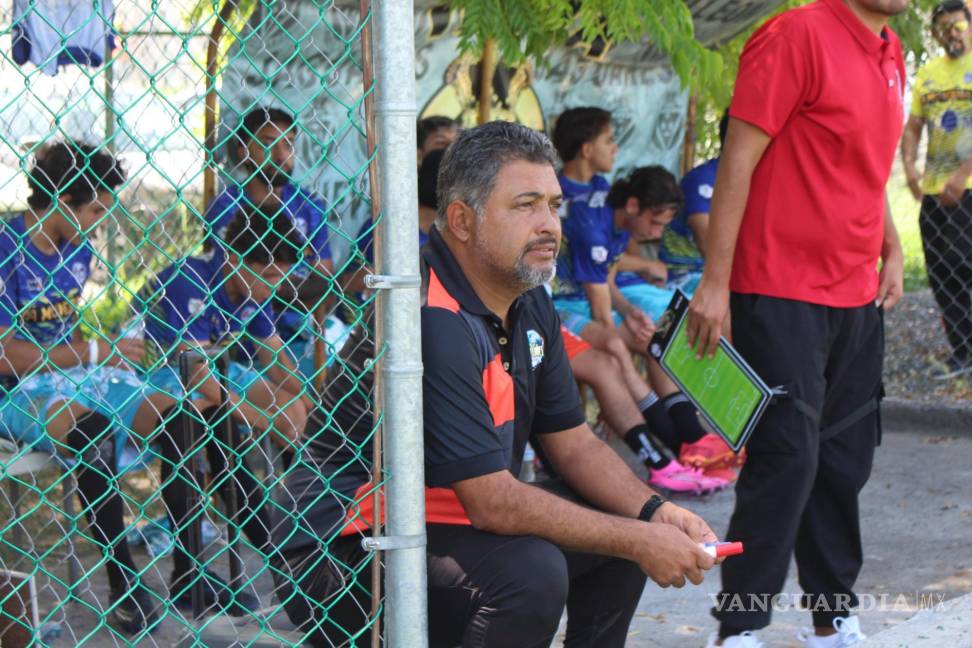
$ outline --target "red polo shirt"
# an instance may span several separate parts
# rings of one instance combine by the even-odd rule
[[[868,29],[841,0],[823,0],[779,15],[755,32],[743,50],[730,114],[765,131],[772,139],[753,175],[749,197],[736,248],[730,285],[733,292],[759,294],[839,307],[858,307],[875,299],[878,285],[877,269],[884,229],[885,187],[903,125],[903,57],[898,37],[888,28],[882,38]]]

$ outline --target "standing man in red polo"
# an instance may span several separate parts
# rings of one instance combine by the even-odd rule
[[[858,494],[869,477],[875,447],[880,441],[879,401],[883,352],[883,312],[901,297],[903,258],[899,240],[888,211],[885,189],[903,122],[903,57],[898,37],[887,27],[888,19],[906,8],[908,0],[820,0],[772,19],[753,35],[742,54],[726,144],[719,168],[710,219],[705,270],[690,307],[689,336],[700,354],[712,352],[731,307],[734,345],[770,386],[783,385],[789,394],[772,405],[746,447],[750,456],[737,481],[737,501],[726,538],[745,543],[746,553],[723,564],[723,589],[713,613],[722,623],[710,646],[753,648],[762,645],[750,632],[769,625],[772,596],[783,588],[791,555],[795,554],[801,586],[808,596],[814,625],[803,637],[811,648],[849,647],[864,637],[852,611],[858,604],[853,588],[862,563]]]

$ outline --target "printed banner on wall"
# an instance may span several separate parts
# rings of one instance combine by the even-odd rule
[[[358,128],[364,123],[359,55],[352,35],[357,27],[356,6],[337,3],[323,12],[327,22],[320,21],[321,10],[316,2],[287,0],[257,10],[231,52],[220,90],[222,159],[233,159],[235,147],[231,137],[241,115],[255,106],[275,106],[296,114],[301,128],[297,143],[298,164],[295,175],[302,185],[321,194],[333,207],[331,225],[350,237],[369,214],[361,198],[366,189],[364,140]],[[588,49],[565,46],[549,53],[542,66],[499,67],[494,75],[492,118],[514,120],[541,130],[547,129],[565,108],[587,105],[603,106],[613,111],[620,150],[615,173],[622,174],[639,165],[660,164],[675,172],[679,169],[687,96],[678,79],[655,49],[649,44],[626,44],[610,48],[598,45]],[[478,60],[458,55],[458,15],[442,6],[418,2],[415,15],[416,85],[419,116],[448,115],[468,125],[475,124],[479,83]],[[695,16],[697,32],[705,43],[714,43],[734,35],[779,3],[769,0],[697,0],[689,3]],[[284,34],[305,33],[295,52],[295,42]],[[346,241],[334,242],[338,257],[346,247]]]

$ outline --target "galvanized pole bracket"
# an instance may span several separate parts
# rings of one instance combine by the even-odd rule
[[[423,534],[392,536],[366,537],[362,539],[361,544],[363,549],[367,551],[385,551],[425,547],[427,544],[426,534],[422,533]]]
[[[384,290],[391,289],[400,289],[417,288],[421,286],[421,277],[418,275],[376,275],[370,274],[365,276],[365,284],[367,288]]]

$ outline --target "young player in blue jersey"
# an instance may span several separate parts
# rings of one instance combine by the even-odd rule
[[[715,157],[695,167],[683,176],[680,185],[684,203],[678,214],[665,228],[659,249],[659,259],[668,266],[669,285],[677,285],[690,295],[699,282],[704,265],[704,245],[719,158]],[[724,141],[728,123],[728,112],[719,121],[719,136],[720,144]]]
[[[139,294],[147,308],[144,363],[148,383],[155,388],[181,397],[185,391],[178,373],[178,356],[182,351],[222,347],[228,367],[225,377],[228,389],[226,408],[221,410],[219,377],[211,371],[209,363],[196,363],[189,378],[189,389],[212,430],[226,423],[225,416],[259,434],[266,432],[274,442],[289,449],[303,430],[311,403],[295,366],[284,350],[284,342],[276,331],[270,301],[273,292],[302,257],[303,237],[283,211],[246,210],[233,220],[220,246],[222,252],[187,258],[162,270]],[[197,562],[186,552],[188,508],[187,485],[182,480],[165,478],[187,453],[168,435],[160,435],[163,464],[163,494],[174,522],[183,532],[175,550],[170,595],[179,606],[191,605],[191,584],[200,576]],[[228,488],[236,488],[243,530],[255,550],[269,554],[269,527],[266,511],[268,492],[255,478],[244,457],[230,475],[218,479],[222,496]],[[229,609],[231,613],[259,607],[259,600],[249,591],[233,591],[217,574],[204,570],[204,607]],[[209,436],[206,450],[212,472],[218,474],[228,471],[226,455],[218,440]],[[240,454],[251,444],[235,430]]]
[[[612,170],[616,151],[610,113],[597,108],[579,108],[566,111],[557,121],[553,141],[564,164],[559,178],[567,203],[562,224],[563,240],[552,287],[555,304],[567,329],[590,343],[593,347],[611,353],[620,364],[631,393],[641,405],[648,386],[632,364],[631,352],[645,357],[651,386],[660,401],[654,406],[665,411],[675,424],[674,428],[657,423],[651,426],[658,437],[678,455],[681,463],[706,468],[708,477],[730,481],[736,477],[729,468],[736,458],[731,451],[701,426],[694,407],[648,354],[647,347],[654,330],[653,321],[661,316],[675,293],[646,281],[645,277],[663,284],[666,274],[664,264],[644,258],[635,252],[640,242],[659,239],[663,229],[676,213],[680,196],[674,177],[661,167],[642,167],[610,187],[604,175]],[[624,286],[618,286],[617,277],[622,270],[634,275]],[[641,441],[632,435],[627,444],[637,450]]]
[[[314,375],[313,328],[309,315],[320,303],[333,300],[332,287],[333,265],[327,222],[328,207],[320,197],[298,185],[293,178],[296,160],[295,147],[297,125],[293,116],[276,108],[258,107],[245,114],[236,133],[237,145],[234,152],[238,162],[230,184],[208,206],[204,216],[210,235],[223,239],[235,215],[241,210],[256,208],[266,210],[268,204],[281,204],[306,242],[302,258],[292,271],[289,280],[275,296],[276,327],[291,354],[298,360],[305,375]]]
[[[445,149],[434,149],[426,154],[418,173],[418,194],[419,204],[418,208],[419,224],[418,239],[420,248],[428,241],[428,234],[433,225],[436,215],[438,203],[437,192],[437,177],[441,161],[445,153]],[[373,243],[375,224],[369,219],[364,222],[358,232],[354,242],[355,262],[347,265],[353,266],[342,280],[346,292],[361,295],[365,293],[364,277],[368,268],[374,266],[374,256]]]
[[[105,553],[105,565],[110,587],[111,604],[106,621],[127,635],[153,629],[157,618],[155,596],[143,586],[125,539],[124,504],[115,484],[116,454],[121,439],[114,428],[148,439],[159,424],[159,414],[174,405],[174,399],[144,388],[133,370],[144,354],[139,340],[97,338],[88,342],[78,336],[82,291],[90,276],[93,252],[87,238],[106,217],[115,201],[111,191],[124,182],[124,173],[113,156],[81,143],[61,142],[42,149],[28,175],[28,210],[0,226],[0,341],[3,353],[0,376],[5,391],[0,404],[0,432],[30,449],[58,452],[71,463],[91,535]]]

